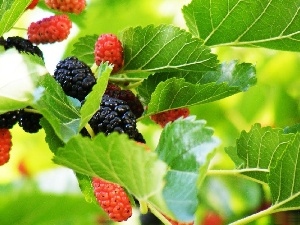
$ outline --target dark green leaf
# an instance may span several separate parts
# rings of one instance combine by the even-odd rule
[[[53,77],[49,75],[46,75],[41,78],[40,83],[38,90],[35,95],[36,99],[34,106],[37,110],[39,110],[52,126],[56,134],[62,141],[67,142],[71,137],[79,132],[80,116],[79,110],[68,98],[65,94],[60,85],[55,81]]]
[[[188,27],[194,36],[198,37],[204,40],[204,44],[210,46],[220,46],[224,45],[253,47],[256,46],[289,51],[300,51],[300,18],[299,13],[300,6],[299,1],[292,0],[278,1],[266,0],[266,1],[216,0],[209,1],[205,0],[194,0],[182,9]]]
[[[177,107],[209,102],[230,96],[239,92],[245,91],[256,83],[256,73],[255,68],[252,64],[246,63],[238,64],[236,60],[231,62],[220,64],[216,71],[200,72],[157,73],[153,76],[149,76],[138,89],[139,94],[143,99],[146,105],[149,104],[165,104],[158,98],[154,99],[154,97],[159,96],[163,97],[167,94],[169,98],[168,103],[173,102],[169,100],[177,95],[176,99]],[[174,78],[184,78],[184,82]],[[168,109],[169,106],[164,106],[164,109]],[[167,80],[173,78],[170,82]],[[160,84],[165,82],[166,85]],[[164,93],[166,91],[171,91],[167,93]],[[166,87],[169,85],[174,85],[172,86]],[[178,103],[180,99],[180,106]]]
[[[228,148],[227,152],[235,162],[236,164],[240,165],[240,160],[237,161],[236,158],[235,153],[237,153],[238,157],[244,161],[240,168],[242,173],[259,181],[263,182],[268,183],[267,177],[270,171],[271,166],[275,166],[277,162],[281,159],[282,155],[288,150],[289,144],[291,140],[292,134],[284,134],[282,129],[272,129],[271,127],[267,127],[261,128],[260,124],[255,124],[249,132],[243,131],[240,136],[236,143],[236,148]]]
[[[284,133],[295,133],[300,132],[300,124],[294,124],[296,125],[289,126],[284,128]]]
[[[73,47],[72,54],[73,54],[80,60],[86,63],[87,65],[92,66],[94,63],[95,62],[94,57],[94,48],[98,35],[87,35],[83,37],[80,37]]]
[[[169,123],[164,129],[162,133],[156,150],[160,158],[168,164],[169,168],[166,179],[166,186],[163,193],[169,208],[170,208],[178,220],[183,221],[192,221],[198,204],[197,195],[197,187],[202,181],[205,176],[213,151],[220,142],[213,136],[213,131],[211,128],[205,127],[205,122],[197,120],[193,117],[189,117],[184,119],[179,119],[172,123]]]
[[[300,170],[300,133],[289,135],[290,137],[288,145],[286,150],[278,163],[273,163],[270,169],[269,182],[270,188],[272,195],[272,204],[276,211],[280,211],[293,210],[300,209],[300,178],[299,174]]]
[[[161,25],[156,27],[152,25],[143,28],[141,27],[130,28],[124,31],[121,38],[124,50],[124,67],[123,69],[126,73],[143,71],[152,72],[191,71],[204,71],[213,70],[216,66],[217,62],[216,55],[212,54],[209,48],[205,47],[199,39],[192,37],[190,33],[171,25]]]
[[[96,203],[94,204],[98,205],[98,201],[97,203],[94,193],[94,189],[92,185],[92,180],[89,176],[78,173],[76,173],[76,177],[78,181],[79,186],[87,202],[92,203]]]
[[[51,125],[45,118],[41,118],[40,123],[42,126],[46,134],[45,141],[46,141],[48,145],[50,150],[55,154],[58,148],[59,148],[64,146],[64,142],[59,138],[55,132],[55,131]]]

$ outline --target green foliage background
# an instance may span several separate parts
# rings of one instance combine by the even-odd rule
[[[249,130],[254,123],[259,123],[263,126],[279,127],[283,128],[300,122],[300,53],[270,50],[261,48],[241,48],[225,46],[212,49],[218,56],[219,61],[230,61],[235,58],[239,62],[245,62],[255,64],[257,73],[257,84],[249,90],[215,102],[190,107],[191,113],[198,119],[206,120],[208,126],[213,128],[217,137],[222,141],[213,162],[213,168],[232,169],[234,165],[230,158],[223,152],[225,147],[234,145],[242,130]],[[78,188],[71,189],[67,186],[75,184],[67,181],[57,182],[60,186],[65,186],[59,193],[54,189],[45,193],[41,187],[45,182],[37,178],[46,171],[60,168],[51,161],[53,155],[44,141],[45,135],[43,131],[33,135],[25,134],[17,125],[13,130],[13,146],[10,163],[0,168],[0,207],[0,214],[5,216],[0,218],[0,224],[53,224],[56,218],[61,218],[61,224],[94,224],[95,218],[103,213],[98,207],[85,201]],[[83,36],[110,32],[118,34],[127,27],[154,24],[172,24],[185,28],[180,8],[189,1],[155,0],[150,1],[142,0],[90,0],[86,11],[83,15],[74,17],[77,27],[71,39],[63,43],[64,50],[60,58],[70,56],[76,42]],[[259,206],[261,201],[269,199],[268,191],[262,192],[264,187],[245,180],[239,180],[237,185],[232,185],[238,182],[233,178],[210,177],[204,181],[205,196],[200,196],[204,204],[199,207],[199,217],[207,210],[214,210],[224,216],[233,220],[252,213]],[[158,145],[158,136],[161,132],[160,128],[147,119],[139,121],[139,127],[151,149]],[[26,26],[32,18],[31,14],[36,14],[35,17],[42,18],[45,12],[50,13],[41,1],[37,10],[26,12],[20,20],[18,26]],[[52,46],[44,46],[46,64],[55,65],[58,59],[49,50]],[[16,35],[26,36],[25,31],[13,30],[4,36]],[[10,214],[12,207],[14,209],[15,222],[5,220]],[[20,174],[20,166],[25,166],[28,176]],[[30,218],[28,208],[24,206],[28,202],[34,212]],[[272,219],[265,218],[256,222],[263,224]],[[212,39],[207,42],[215,45],[219,40]],[[61,212],[66,212],[67,208],[66,218],[62,217]],[[51,203],[54,207],[48,214]],[[43,200],[48,202],[45,204],[41,204]],[[62,201],[66,204],[56,204]],[[240,192],[236,190],[238,185]]]

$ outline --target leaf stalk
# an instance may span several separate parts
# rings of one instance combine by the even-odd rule
[[[264,210],[254,214],[246,217],[244,218],[229,224],[230,225],[242,225],[247,224],[265,216],[272,214],[274,211],[273,212],[273,207],[270,207]]]
[[[168,221],[164,215],[160,212],[152,205],[148,203],[148,206],[152,213],[160,220],[161,220],[161,223],[162,221],[164,225],[172,225],[171,222]]]

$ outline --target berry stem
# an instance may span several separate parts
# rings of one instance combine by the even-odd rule
[[[16,27],[12,27],[12,29],[24,31],[28,31],[27,30],[26,28]]]
[[[132,89],[138,87],[140,84],[141,86],[141,84],[144,80],[143,79],[139,81],[128,85],[126,88],[128,89]]]
[[[247,224],[256,220],[263,217],[271,214],[274,213],[273,208],[274,207],[269,207],[271,208],[268,208],[264,210],[254,214],[246,217],[237,221],[231,223],[228,225],[242,225]]]
[[[254,168],[256,169],[248,169],[230,170],[209,170],[207,171],[207,175],[214,176],[233,176],[242,178],[253,181],[257,183],[259,183],[264,185],[267,184],[263,182],[263,181],[255,179],[244,174],[242,173],[258,171],[263,172],[269,172],[269,170],[265,169],[260,169]]]
[[[95,137],[95,134],[93,130],[90,125],[90,124],[87,123],[85,126],[85,127],[87,131],[91,137],[91,138]]]
[[[31,108],[24,108],[24,111],[27,112],[39,114],[41,114],[38,110]]]
[[[117,84],[125,84],[133,82],[138,83],[140,83],[145,79],[141,78],[124,78],[110,77],[109,80],[110,81]]]
[[[160,221],[164,223],[162,224],[168,225],[172,225],[171,222],[168,221],[166,217],[155,208],[152,204],[148,203],[148,206],[152,213],[160,220],[162,220]]]
[[[139,201],[140,206],[140,210],[141,214],[146,214],[148,211],[148,207],[147,202],[140,200],[142,201]]]

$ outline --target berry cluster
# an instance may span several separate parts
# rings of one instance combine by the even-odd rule
[[[108,83],[104,94],[99,104],[99,108],[88,122],[89,127],[92,131],[85,128],[80,132],[84,136],[91,136],[100,133],[107,135],[116,132],[127,134],[129,138],[134,140],[138,143],[145,143],[143,136],[138,130],[136,124],[136,118],[140,117],[144,111],[143,106],[138,97],[130,90],[124,90],[116,84]],[[88,65],[81,61],[77,57],[73,56],[59,61],[54,72],[54,78],[61,86],[66,95],[76,98],[84,104],[87,96],[92,90],[96,82],[94,75]],[[118,222],[127,220],[132,214],[132,206],[126,193],[120,185],[111,183],[99,178],[93,178],[92,184],[95,196],[100,205],[107,213],[111,219]],[[107,61],[114,65],[114,72],[117,72],[121,67],[123,62],[122,47],[119,40],[114,42],[113,47],[110,39],[104,39],[99,38],[95,46],[95,60],[97,65]],[[100,39],[102,47],[98,44]],[[101,59],[97,56],[103,55]],[[102,35],[100,37],[104,37],[107,35]],[[108,55],[105,52],[110,51]]]
[[[142,116],[144,109],[143,105],[137,96],[130,90],[123,89],[119,86],[113,83],[108,83],[104,94],[102,98],[99,102],[99,108],[87,123],[88,129],[84,128],[80,133],[85,136],[92,136],[101,133],[109,135],[113,132],[126,133],[129,138],[134,140],[139,144],[144,144],[145,140],[137,128],[136,119]],[[80,14],[86,7],[86,0],[45,0],[46,6],[51,9],[56,10],[64,14],[57,14],[31,23],[28,28],[27,33],[28,39],[17,37],[0,38],[0,45],[3,45],[5,50],[12,48],[16,49],[20,52],[36,55],[43,59],[43,53],[35,44],[43,44],[59,42],[64,40],[69,36],[72,26],[72,21],[68,18],[68,13]],[[96,83],[95,77],[90,67],[84,62],[80,60],[75,56],[72,56],[59,61],[54,72],[53,77],[62,88],[66,95],[77,99],[83,104]],[[125,191],[120,185],[103,180],[104,179],[93,177],[92,182],[95,196],[99,204],[109,216],[110,219],[117,222],[126,221],[132,214],[132,208],[130,200]],[[39,122],[42,117],[36,110],[28,106],[24,108],[4,113],[0,115],[0,165],[5,164],[9,159],[9,153],[12,145],[10,129],[17,123],[25,132],[32,133],[36,133],[42,128]],[[122,70],[124,63],[124,56],[123,47],[121,42],[115,34],[101,34],[96,41],[94,47],[94,62],[98,66],[102,63],[107,62],[113,66],[112,74],[115,74]],[[187,108],[171,110],[151,116],[152,119],[163,127],[169,122],[173,121],[180,117],[185,117],[189,115],[189,111]],[[166,217],[173,225],[192,225],[193,223],[183,223],[172,220]],[[39,1],[33,0],[26,9],[34,9]]]

